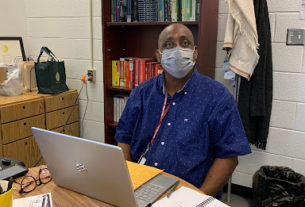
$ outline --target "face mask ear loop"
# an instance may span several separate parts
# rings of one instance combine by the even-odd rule
[[[161,55],[163,54],[159,48],[158,50]]]

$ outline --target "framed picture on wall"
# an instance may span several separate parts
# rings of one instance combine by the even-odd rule
[[[0,35],[0,64],[9,64],[18,63],[21,61],[26,61],[26,58],[23,44],[22,37],[1,37]]]

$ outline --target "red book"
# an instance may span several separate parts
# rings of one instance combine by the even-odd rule
[[[140,59],[139,62],[139,84],[140,84],[146,80],[146,73],[145,75],[146,69],[145,71],[146,67],[146,64],[145,59]]]
[[[124,75],[125,73],[124,77],[124,81],[125,85],[126,88],[130,88],[130,76],[129,78],[130,72],[130,65],[128,60],[126,59],[125,58],[124,65]]]
[[[135,59],[134,64],[134,84],[136,88],[139,84],[139,65],[140,61],[139,59]]]
[[[152,78],[152,70],[153,64],[154,63],[150,62],[146,64],[146,80],[150,80],[148,79]]]
[[[157,63],[159,64],[155,64],[154,67],[153,71],[153,75],[156,76],[160,74],[162,74],[162,73],[164,69],[161,64]]]

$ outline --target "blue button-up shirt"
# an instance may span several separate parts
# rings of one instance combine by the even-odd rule
[[[207,77],[200,74],[194,68],[194,72],[182,90],[178,92],[172,97],[169,94],[167,103],[170,107],[169,111],[164,119],[154,142],[146,156],[146,165],[157,167],[177,176],[200,188],[215,158],[223,158],[247,154],[251,152],[240,118],[234,99],[227,89],[221,84]],[[159,122],[165,95],[163,94],[164,77],[164,73],[147,81],[138,86],[132,91],[122,115],[116,129],[116,133],[115,137],[118,142],[130,144],[130,150],[133,161],[137,161],[146,148],[147,144],[151,141],[154,131]]]

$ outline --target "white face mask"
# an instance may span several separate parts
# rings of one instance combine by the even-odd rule
[[[162,53],[160,52],[161,56],[162,54],[161,63],[163,67],[168,73],[174,77],[179,79],[184,77],[191,71],[195,64],[193,60],[193,58],[194,50],[188,48],[174,47],[176,48],[162,50],[164,51]]]

